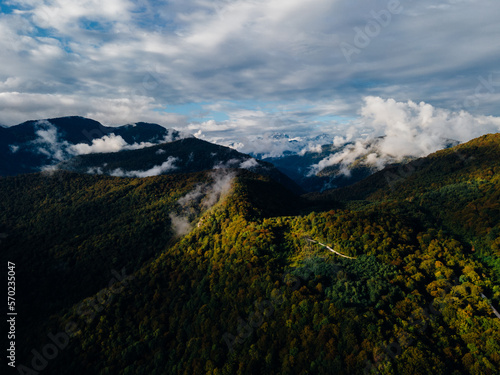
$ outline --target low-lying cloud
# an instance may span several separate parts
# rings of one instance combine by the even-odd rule
[[[223,197],[227,195],[230,191],[232,187],[234,179],[236,175],[234,171],[220,170],[213,171],[211,175],[213,182],[208,188],[204,198],[202,201],[202,205],[207,209],[211,208],[214,205]]]
[[[476,116],[464,111],[454,112],[444,109],[436,108],[424,102],[416,103],[412,101],[404,102],[398,102],[393,99],[385,99],[370,96],[365,98],[365,103],[360,112],[361,116],[359,127],[372,129],[370,136],[363,139],[354,139],[353,143],[347,144],[353,137],[335,137],[334,142],[335,147],[345,145],[343,150],[327,157],[311,167],[310,175],[318,173],[326,167],[338,165],[341,173],[349,175],[349,166],[356,161],[362,164],[379,170],[389,163],[401,161],[404,157],[422,157],[441,149],[451,144],[465,142],[487,133],[495,133],[500,131],[500,118],[489,116]]]
[[[77,144],[70,147],[70,151],[75,155],[82,155],[94,153],[105,153],[116,152],[124,150],[134,150],[152,146],[155,144],[148,142],[143,142],[139,143],[129,144],[120,136],[113,133],[109,135],[105,135],[101,138],[93,139],[91,145],[84,143]]]
[[[192,225],[191,224],[186,216],[182,216],[177,215],[174,213],[170,213],[169,216],[171,223],[172,229],[174,232],[176,236],[182,236],[188,233],[192,229]]]
[[[179,159],[170,155],[167,160],[160,165],[155,166],[147,170],[139,171],[141,170],[131,171],[125,171],[120,168],[113,170],[110,174],[111,176],[120,177],[137,177],[142,178],[155,176],[170,172],[179,168],[175,164]]]
[[[229,194],[233,186],[234,179],[237,175],[234,171],[226,169],[213,170],[210,175],[212,182],[198,185],[190,192],[178,199],[177,203],[179,208],[179,212],[170,214],[172,228],[177,236],[181,236],[187,234],[193,227],[192,222],[203,212],[211,208]]]
[[[259,166],[259,164],[257,160],[253,158],[243,159],[233,158],[223,162],[217,162],[213,167],[214,170],[223,169],[238,168],[251,170]]]
[[[259,166],[259,164],[256,159],[252,158],[251,158],[242,162],[239,166],[239,168],[245,169],[249,169],[250,170],[255,168]]]
[[[37,138],[30,144],[36,147],[37,152],[46,156],[49,158],[59,162],[67,159],[71,153],[67,151],[71,145],[66,141],[61,140],[56,127],[46,120],[41,120],[36,123],[35,128],[35,133]],[[11,151],[17,146],[16,152],[19,148],[19,145],[11,145]]]

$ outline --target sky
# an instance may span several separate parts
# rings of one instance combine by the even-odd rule
[[[415,154],[431,151],[443,145],[442,138],[449,137],[464,141],[487,132],[500,131],[500,21],[500,3],[496,0],[365,0],[351,1],[329,0],[175,0],[171,1],[127,0],[0,0],[0,124],[11,126],[27,120],[74,115],[88,117],[110,126],[145,121],[189,132],[200,138],[231,146],[245,152],[261,152],[279,156],[294,138],[314,149],[315,143],[342,142],[380,135],[396,137],[402,133],[406,145],[417,142]],[[397,152],[392,144],[387,146],[388,152]]]

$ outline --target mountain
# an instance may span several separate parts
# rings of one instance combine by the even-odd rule
[[[310,148],[318,147],[324,144],[331,144],[333,140],[332,136],[328,134],[320,134],[316,136],[292,136],[288,134],[275,132],[276,133],[267,134],[263,136],[258,136],[245,147],[250,155],[256,158],[261,159],[299,154]],[[237,141],[229,145],[235,148],[241,147],[240,146]]]
[[[240,168],[140,178],[123,178],[58,171],[0,178],[0,228],[2,243],[1,262],[15,262],[19,316],[16,328],[16,373],[87,374],[355,374],[377,373],[410,374],[495,374],[500,366],[500,319],[495,313],[500,303],[500,206],[500,134],[484,136],[462,145],[376,173],[351,187],[298,197],[271,179]],[[335,198],[339,204],[332,209],[330,202]]]
[[[403,165],[416,158],[408,155],[390,155],[382,151],[385,137],[379,137],[340,144],[326,144],[322,146],[307,147],[296,153],[288,152],[279,157],[271,157],[263,159],[272,163],[282,172],[294,180],[305,190],[309,192],[316,192],[349,186],[365,178],[389,164]],[[458,145],[459,141],[448,139],[443,139],[444,148],[449,148]],[[321,137],[317,140],[325,139]]]
[[[296,183],[276,169],[272,164],[257,160],[226,147],[215,145],[158,125],[143,122],[116,127],[107,127],[94,120],[78,117],[65,117],[45,120],[29,121],[13,127],[0,129],[0,175],[13,175],[57,168],[83,173],[107,174],[117,176],[142,177],[170,173],[188,173],[219,168],[245,168],[272,178],[294,192],[299,194],[304,192]]]
[[[197,225],[210,220],[210,210],[227,198],[232,185],[244,180],[240,195],[253,195],[243,205],[235,204],[235,209],[244,211],[248,215],[259,216],[291,214],[300,204],[300,199],[272,180],[244,170],[219,169],[214,171],[134,179],[71,173],[63,171],[30,174],[0,179],[0,227],[2,247],[0,259],[16,264],[17,293],[24,296],[17,301],[17,311],[34,311],[31,307],[36,306],[36,314],[27,314],[22,318],[23,324],[18,327],[18,342],[29,342],[37,336],[30,336],[50,320],[51,315],[67,309],[108,286],[110,280],[125,273],[129,276],[162,254],[164,249],[175,244],[178,238]],[[30,354],[26,345],[24,354]]]
[[[74,156],[76,151],[70,146],[81,145],[92,145],[93,141],[114,134],[114,137],[121,137],[122,146],[127,145],[138,145],[146,143],[152,144],[180,139],[184,136],[176,130],[170,130],[156,124],[144,123],[131,124],[117,127],[107,127],[94,120],[76,116],[42,120],[30,121],[14,126],[0,128],[0,175],[14,175],[22,173],[29,173],[38,171],[43,167]]]
[[[387,202],[394,201],[409,202],[423,209],[437,219],[442,227],[467,241],[478,253],[482,260],[491,265],[500,280],[500,193],[500,133],[485,135],[463,144],[439,151],[428,156],[403,164],[391,165],[382,170],[351,186],[318,193],[309,193],[305,197],[315,203],[335,201],[347,202],[352,207],[369,205],[375,202]]]
[[[275,165],[277,169],[293,180],[307,192],[312,192],[352,185],[354,183],[361,180],[374,172],[374,168],[361,164],[354,164],[349,166],[349,173],[341,173],[342,164],[338,164],[324,168],[318,172],[313,172],[312,167],[321,161],[331,156],[342,152],[347,147],[351,145],[351,142],[340,147],[329,144],[321,146],[319,150],[300,153],[288,153],[280,157],[272,157],[261,159]]]
[[[59,168],[81,173],[92,173],[134,177],[172,173],[188,173],[221,168],[240,168],[247,169],[264,176],[268,176],[297,194],[303,193],[302,189],[292,180],[280,172],[270,163],[254,159],[233,149],[211,143],[195,138],[186,138],[180,140],[135,150],[127,150],[114,153],[100,153],[80,155],[58,165]]]
[[[479,181],[492,178],[498,173],[500,150],[500,133],[485,135],[465,143],[441,150],[425,157],[414,160],[407,163],[398,163],[390,165],[348,188],[332,189],[319,194],[311,193],[309,197],[315,199],[359,200],[404,199],[456,183],[469,182],[473,179]]]

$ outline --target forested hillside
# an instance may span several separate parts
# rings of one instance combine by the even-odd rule
[[[39,174],[0,179],[1,231],[9,235],[2,244],[2,260],[13,259],[26,270],[20,277],[19,296],[24,295],[25,348],[19,362],[24,372],[34,368],[32,348],[41,354],[53,334],[60,338],[57,356],[46,359],[42,370],[51,374],[431,374],[497,374],[500,367],[500,320],[493,311],[499,307],[498,251],[499,135],[491,135],[413,162],[409,167],[384,170],[348,189],[299,198],[269,179],[244,171],[228,170],[136,179],[57,173],[51,176]],[[126,275],[121,282],[112,273],[113,268],[121,273],[124,266]]]

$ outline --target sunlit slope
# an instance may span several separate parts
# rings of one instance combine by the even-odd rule
[[[266,195],[264,187],[243,176],[235,179],[230,193],[202,217],[196,226],[180,240],[133,274],[133,278],[116,293],[105,290],[100,293],[112,296],[109,303],[91,307],[98,297],[87,299],[60,313],[46,330],[58,331],[73,321],[78,329],[71,333],[68,347],[46,367],[53,374],[71,373],[196,374],[216,373],[269,374],[363,374],[367,369],[399,374],[470,374],[477,373],[494,374],[499,365],[500,322],[482,294],[489,296],[495,306],[499,302],[500,292],[492,280],[491,270],[473,258],[468,243],[441,228],[433,216],[405,201],[376,203],[359,210],[335,210],[303,216],[276,216],[286,205],[270,214],[264,211],[279,196]],[[339,257],[323,247],[311,243],[307,238],[317,240],[354,259]],[[256,205],[254,194],[260,195],[261,203]]]

